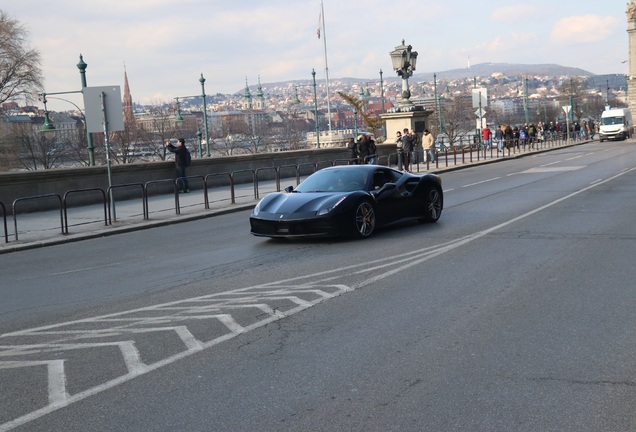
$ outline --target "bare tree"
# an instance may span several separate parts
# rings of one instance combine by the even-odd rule
[[[471,108],[471,97],[467,94],[456,94],[451,97],[440,101],[442,120],[443,132],[446,136],[446,138],[451,145],[458,145],[463,136],[474,128],[474,123],[470,123],[474,117]],[[440,134],[439,127],[439,119],[437,109],[431,117],[430,126],[431,131],[436,135]]]
[[[6,151],[15,162],[23,169],[31,171],[35,170],[48,169],[59,167],[63,159],[64,152],[59,143],[43,134],[37,134],[19,133],[13,136],[12,142]]]
[[[40,66],[40,54],[36,49],[31,49],[27,46],[28,32],[18,21],[12,18],[5,12],[0,9],[0,104],[10,100],[22,97],[29,99],[42,90],[42,74]]]
[[[166,160],[166,151],[165,144],[166,140],[173,138],[177,135],[177,129],[174,117],[174,113],[163,103],[159,102],[155,102],[150,108],[146,117],[137,120],[138,131],[137,138],[144,148],[153,153],[162,160]]]

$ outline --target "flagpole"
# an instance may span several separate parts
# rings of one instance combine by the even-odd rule
[[[325,74],[327,97],[328,124],[330,134],[332,129],[330,109],[330,101],[329,82],[329,78],[327,58],[327,47],[325,27],[325,20],[324,7],[323,0],[321,0],[321,8],[322,26],[323,40],[324,46],[325,68]]]

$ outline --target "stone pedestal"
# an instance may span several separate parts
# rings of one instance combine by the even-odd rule
[[[430,131],[429,118],[433,111],[424,109],[422,106],[413,105],[408,109],[401,109],[399,108],[392,112],[383,113],[380,117],[385,121],[386,127],[386,143],[396,143],[396,132],[402,132],[404,128],[412,129],[421,137],[424,130],[427,127]]]

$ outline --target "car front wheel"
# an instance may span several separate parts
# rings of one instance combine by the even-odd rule
[[[371,202],[365,199],[357,204],[354,211],[354,235],[358,238],[367,238],[374,232],[376,224],[376,219],[375,210]]]

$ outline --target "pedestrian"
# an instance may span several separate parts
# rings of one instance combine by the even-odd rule
[[[496,129],[495,134],[495,139],[497,142],[497,148],[498,152],[503,150],[504,133],[505,125],[501,125]]]
[[[372,136],[368,135],[365,135],[367,139],[369,150],[369,155],[367,163],[370,164],[374,164],[376,163],[377,155],[377,147],[375,141]]]
[[[530,148],[534,149],[534,145],[536,141],[537,131],[536,126],[532,123],[530,123],[527,128],[527,137]]]
[[[411,154],[412,156],[414,141],[413,136],[409,133],[409,129],[404,127],[402,138],[404,157],[404,171],[409,172],[410,166]]]
[[[421,149],[421,141],[420,136],[414,131],[415,130],[411,128],[410,133],[413,138],[413,158],[412,163],[414,164],[418,164],[420,151]]]
[[[505,147],[509,150],[513,144],[514,137],[514,133],[512,127],[509,125],[505,125],[504,131],[504,135]]]
[[[186,193],[190,192],[188,181],[186,175],[186,168],[191,164],[191,156],[185,144],[184,138],[179,138],[177,141],[177,146],[173,145],[170,140],[167,140],[166,145],[167,150],[175,154],[175,159],[176,175],[179,186],[179,192]]]
[[[353,137],[351,137],[348,142],[347,147],[349,149],[350,153],[350,164],[357,164],[359,163],[358,158],[358,144]]]
[[[436,157],[436,149],[434,139],[432,135],[428,129],[424,129],[422,140],[422,145],[423,149],[427,152],[427,158],[431,163],[435,163]]]
[[[398,169],[402,171],[403,165],[403,158],[404,160],[403,151],[403,146],[402,135],[401,131],[397,131],[396,134],[396,145],[397,149],[398,165]]]
[[[369,143],[367,138],[365,134],[361,134],[357,137],[358,145],[358,156],[360,163],[365,164],[368,162],[367,159],[370,154],[370,148]]]
[[[485,148],[490,149],[491,145],[492,136],[492,132],[488,124],[482,131],[483,144]]]

